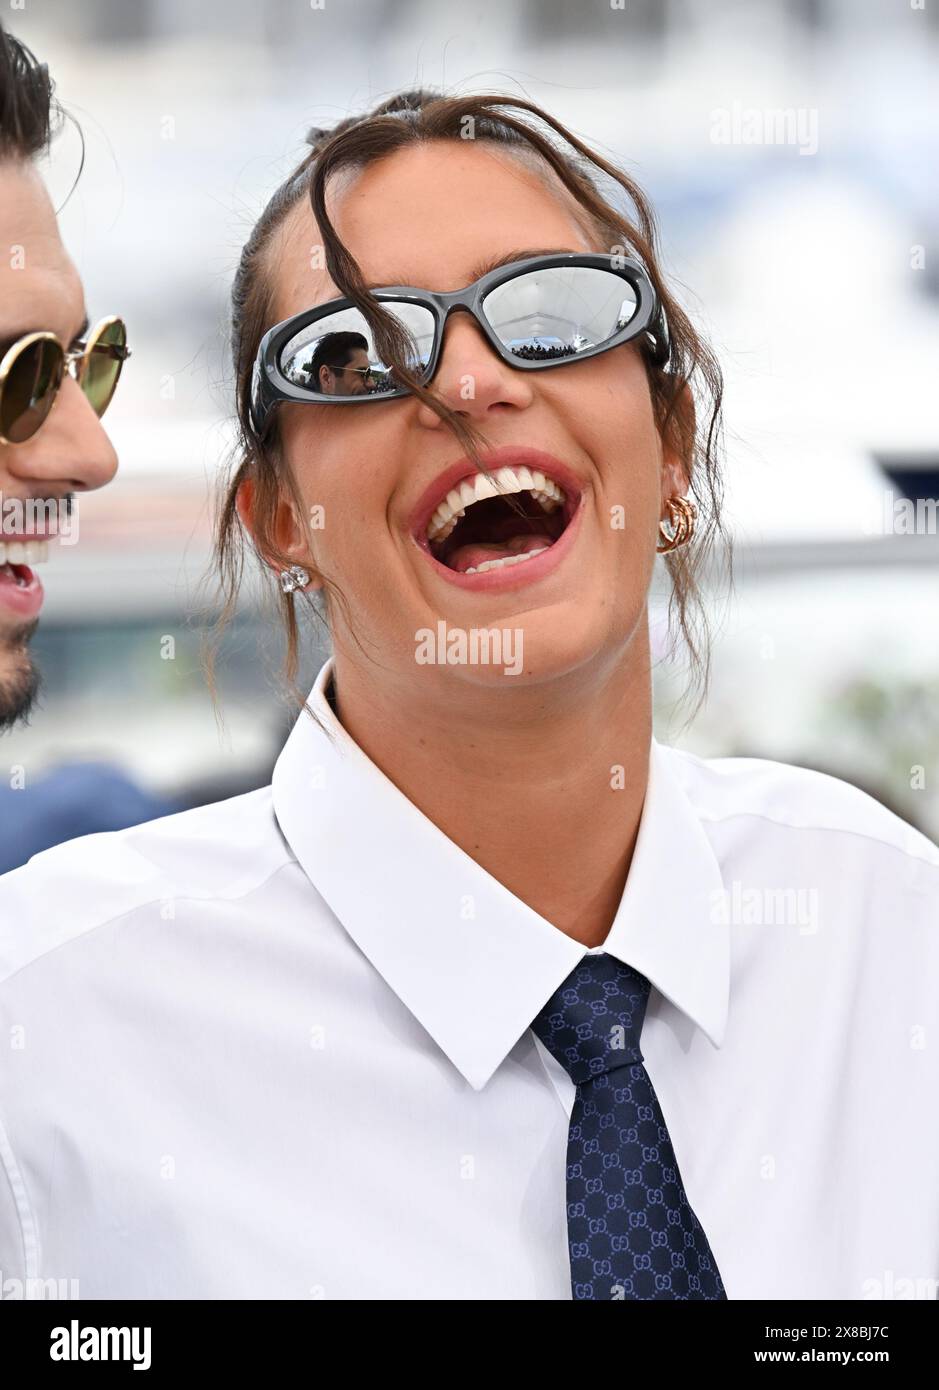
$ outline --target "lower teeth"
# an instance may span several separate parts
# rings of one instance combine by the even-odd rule
[[[478,566],[469,568],[462,573],[471,574],[511,565],[528,560],[546,551],[549,547],[545,546],[535,550],[520,553],[485,562]]]

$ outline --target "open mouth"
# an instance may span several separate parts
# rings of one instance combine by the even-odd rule
[[[0,541],[0,606],[16,613],[22,618],[32,618],[40,611],[43,599],[43,588],[40,580],[29,565],[44,562],[48,555],[48,540],[13,541]]]
[[[20,588],[27,588],[34,578],[32,571],[26,565],[8,563],[0,565],[0,580],[13,584]]]
[[[522,564],[549,550],[567,529],[578,500],[567,493],[559,483],[538,469],[504,466],[487,475],[478,473],[457,483],[435,510],[426,527],[426,539],[433,558],[458,574],[480,573]]]

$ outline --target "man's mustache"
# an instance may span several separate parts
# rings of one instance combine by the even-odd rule
[[[77,515],[76,494],[71,492],[54,496],[29,496],[25,497],[5,495],[0,490],[0,540],[6,538],[58,536],[64,539],[72,534],[71,522],[73,514]]]

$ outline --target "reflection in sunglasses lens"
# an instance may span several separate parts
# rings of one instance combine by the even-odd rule
[[[11,443],[21,443],[32,437],[49,414],[62,378],[64,355],[58,344],[50,339],[38,339],[21,350],[9,368],[0,392],[0,434]]]
[[[620,276],[602,268],[561,266],[536,269],[502,283],[487,294],[483,302],[485,316],[507,351],[524,360],[569,359],[588,349],[601,345],[630,323],[638,309],[638,299],[632,285]]]
[[[600,267],[562,266],[537,268],[514,276],[487,292],[481,310],[496,337],[511,356],[528,361],[569,360],[588,349],[600,347],[633,321],[639,309],[638,293],[630,282],[614,271]],[[358,308],[351,306],[326,314],[292,336],[280,351],[279,365],[286,378],[311,396],[351,399],[391,393],[398,388],[393,373],[377,354],[372,326]],[[434,354],[436,321],[430,309],[410,302],[382,299],[383,307],[397,319],[411,343],[408,364],[420,375],[426,370]]]
[[[80,385],[82,390],[99,417],[103,415],[113,396],[123,365],[123,351],[126,346],[126,327],[120,319],[105,326],[94,340],[87,347]]]
[[[348,307],[327,315],[304,328],[286,343],[280,353],[280,367],[287,379],[313,395],[347,398],[387,394],[395,390],[396,385],[390,370],[377,354],[372,326],[356,307]],[[426,368],[433,347],[435,319],[429,310],[419,305],[383,301],[383,307],[393,315],[407,335],[411,346],[410,361],[417,371]]]

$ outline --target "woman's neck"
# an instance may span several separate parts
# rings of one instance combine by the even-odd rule
[[[439,692],[397,686],[393,678],[336,657],[337,704],[341,723],[364,752],[425,815],[490,874],[552,924],[589,947],[603,944],[615,915],[631,862],[646,790],[651,734],[651,690],[647,631],[643,623],[626,651],[601,674],[585,670],[551,684],[533,685],[511,691],[461,686],[445,701]]]

